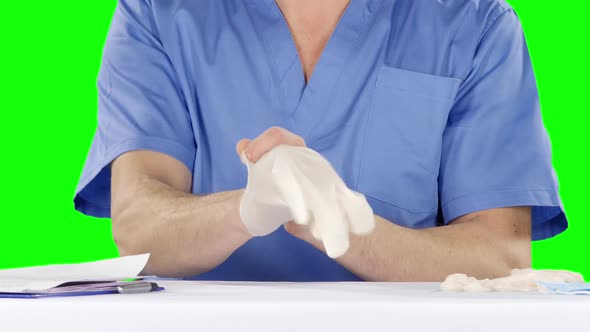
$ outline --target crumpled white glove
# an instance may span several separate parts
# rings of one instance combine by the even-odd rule
[[[249,162],[243,153],[241,160],[248,167],[248,183],[240,205],[240,214],[243,222],[250,233],[254,236],[264,236],[273,232],[285,223],[293,221],[301,225],[308,225],[314,237],[322,241],[329,257],[335,258],[344,254],[349,249],[349,233],[361,235],[371,232],[374,227],[374,213],[363,195],[350,190],[325,158],[315,151],[308,148],[280,145],[268,152],[256,163]]]
[[[567,271],[541,270],[529,269],[513,269],[510,276],[493,279],[487,279],[479,280],[473,277],[470,277],[464,274],[455,274],[449,275],[441,285],[441,290],[448,291],[482,292],[497,291],[503,292],[526,291],[540,290],[538,282],[565,283],[584,283],[583,277],[578,273]]]

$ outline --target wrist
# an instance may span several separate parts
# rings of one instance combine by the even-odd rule
[[[228,201],[229,205],[227,219],[231,225],[232,233],[245,242],[249,240],[253,237],[248,230],[242,220],[240,213],[240,206],[242,197],[244,193],[243,188],[242,190],[237,190],[230,192],[230,196]]]

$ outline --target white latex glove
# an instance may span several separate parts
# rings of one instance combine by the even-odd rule
[[[508,292],[517,291],[530,291],[539,290],[538,282],[567,283],[584,283],[583,277],[578,273],[567,271],[541,270],[534,270],[530,269],[513,269],[510,276],[493,279],[488,279],[478,280],[473,277],[470,277],[464,274],[454,274],[447,277],[445,281],[441,284],[441,289],[447,291],[483,292],[494,291]]]
[[[371,232],[374,227],[374,215],[364,196],[349,189],[335,171],[327,160],[318,153],[308,148],[279,145],[268,152],[256,163],[249,162],[243,154],[241,159],[248,169],[248,183],[240,205],[240,215],[248,231],[254,236],[264,236],[273,232],[285,223],[292,221],[302,225],[308,225],[314,237],[322,241],[329,257],[335,258],[344,254],[349,249],[349,233],[361,235]]]

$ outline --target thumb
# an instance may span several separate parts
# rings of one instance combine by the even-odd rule
[[[239,157],[240,156],[241,156],[243,152],[247,147],[250,144],[251,140],[249,139],[241,139],[236,145],[236,151]]]

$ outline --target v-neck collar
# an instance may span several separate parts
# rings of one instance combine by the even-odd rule
[[[289,116],[307,118],[312,115],[306,113],[317,113],[327,106],[333,94],[333,89],[346,62],[361,37],[368,27],[367,22],[377,8],[381,0],[351,0],[324,49],[307,84],[305,82],[304,72],[294,40],[288,25],[280,9],[274,0],[247,0],[248,4],[253,11],[253,21],[259,27],[259,32],[270,55],[269,59],[273,68],[274,78],[278,84],[283,101],[284,110]]]

